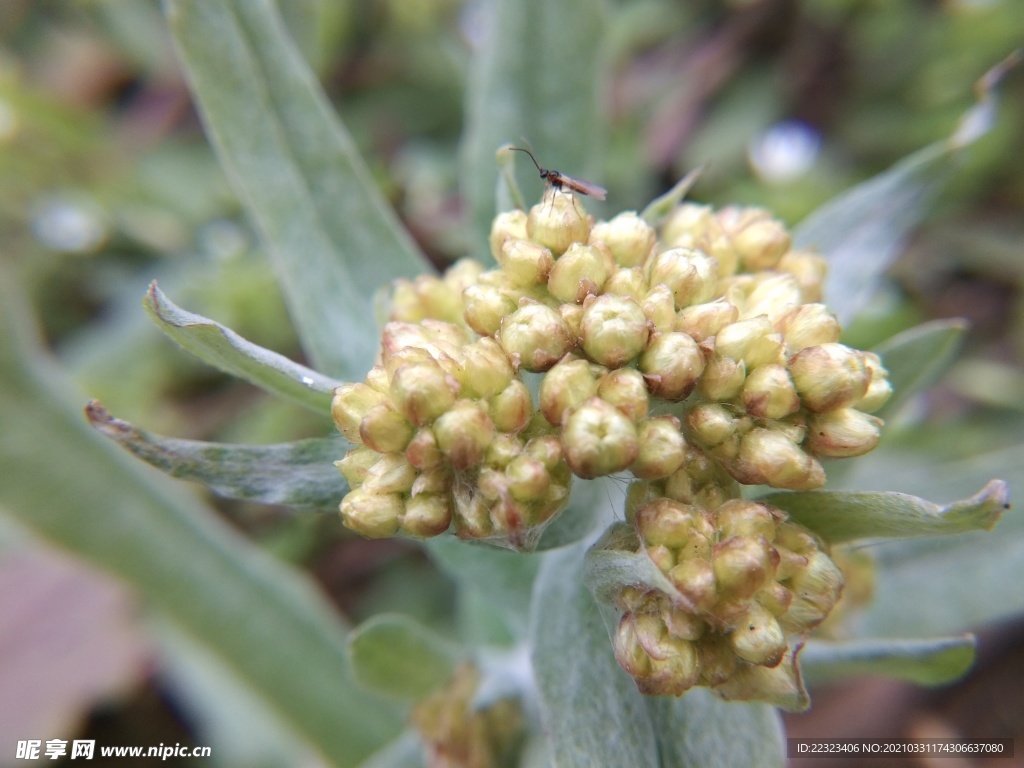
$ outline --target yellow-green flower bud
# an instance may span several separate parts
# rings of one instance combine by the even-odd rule
[[[410,464],[421,470],[427,470],[439,466],[443,460],[443,455],[438,447],[436,439],[432,430],[428,428],[421,428],[415,434],[405,449],[405,455]]]
[[[542,304],[526,304],[502,320],[498,341],[516,368],[521,367],[534,372],[545,372],[553,366],[573,348],[575,341],[567,324],[556,311]]]
[[[678,563],[667,575],[670,580],[679,592],[691,603],[695,610],[707,611],[715,604],[717,597],[715,574],[711,560],[702,558],[688,558]]]
[[[812,414],[808,424],[807,446],[810,451],[819,456],[834,458],[852,457],[862,455],[870,451],[878,444],[882,423],[880,419],[853,408],[842,408],[826,413]]]
[[[801,403],[795,387],[784,366],[773,364],[758,366],[747,376],[742,389],[742,401],[748,413],[756,418],[780,419],[799,410]]]
[[[870,377],[868,388],[864,396],[855,403],[858,410],[871,413],[878,409],[888,400],[892,393],[892,387],[888,380],[888,373],[877,354],[869,352],[863,352],[862,357],[865,367]]]
[[[360,442],[380,453],[396,453],[404,451],[414,434],[414,427],[402,414],[397,411],[391,402],[383,402],[372,407],[360,423],[359,432]]]
[[[428,538],[441,534],[449,528],[452,519],[453,505],[449,494],[421,494],[412,497],[405,502],[405,510],[400,523],[400,530],[405,534],[419,538]]]
[[[564,423],[561,437],[566,459],[573,473],[582,478],[588,479],[606,475],[625,469],[637,458],[639,448],[635,426],[632,421],[620,411],[595,396],[585,402],[571,413]]]
[[[341,434],[352,443],[360,443],[360,424],[370,409],[376,405],[388,402],[388,396],[361,383],[345,383],[334,389],[331,406],[332,417]]]
[[[363,491],[376,494],[390,494],[394,493],[405,494],[410,492],[417,477],[417,471],[402,454],[387,454],[382,456],[368,470],[361,486]]]
[[[371,449],[363,447],[358,447],[347,452],[342,460],[334,462],[336,467],[349,484],[350,488],[355,489],[362,485],[370,468],[380,459],[381,455]]]
[[[735,478],[745,484],[764,484],[792,490],[808,490],[820,487],[825,482],[825,474],[820,464],[782,433],[764,428],[755,428],[742,437],[738,457],[730,469]]]
[[[789,611],[780,618],[780,622],[785,630],[791,632],[805,631],[815,626],[825,619],[840,597],[844,582],[842,572],[825,552],[818,550],[808,554],[808,565],[788,579],[788,585],[795,595]]]
[[[442,279],[448,285],[460,296],[467,287],[477,283],[484,271],[484,267],[476,259],[465,257],[456,261],[445,271]],[[522,222],[522,236],[525,236],[525,213],[521,211],[514,211],[510,214],[515,218],[520,218]]]
[[[865,367],[863,354],[839,343],[828,343],[803,349],[789,360],[789,372],[805,407],[811,411],[821,413],[843,408],[859,401],[866,394],[870,376]]]
[[[613,270],[614,264],[609,253],[603,246],[574,243],[556,261],[550,271],[547,283],[547,287],[552,296],[564,303],[581,303],[589,295],[599,293]]]
[[[642,374],[634,368],[620,368],[604,374],[597,382],[597,396],[617,408],[633,421],[638,422],[646,416],[649,408],[649,397],[646,385]]]
[[[792,603],[794,597],[792,592],[777,581],[772,581],[756,594],[754,599],[770,612],[774,617],[780,617],[788,611]],[[782,578],[781,574],[782,560],[776,574],[776,579]],[[781,551],[779,557],[783,557]]]
[[[738,307],[722,299],[714,301],[690,306],[679,311],[676,318],[674,330],[686,333],[692,337],[695,341],[700,342],[717,335],[723,328],[735,322],[739,315]]]
[[[550,471],[555,470],[563,461],[564,455],[561,443],[555,435],[546,435],[532,438],[527,443],[524,450],[525,454],[540,461]]]
[[[601,373],[589,362],[582,359],[567,357],[547,371],[542,381],[539,394],[540,410],[551,425],[560,427],[570,413],[587,400],[596,394],[598,377]]]
[[[714,516],[723,539],[737,536],[757,538],[761,537],[770,542],[774,539],[777,527],[782,518],[780,513],[767,505],[752,501],[740,499],[731,499],[714,511]]]
[[[657,568],[666,574],[675,566],[676,562],[675,552],[663,545],[656,545],[646,548],[647,555]]]
[[[742,390],[746,377],[746,365],[743,361],[724,356],[716,352],[709,359],[700,380],[699,389],[702,395],[709,400],[720,401],[732,400],[738,396]]]
[[[745,599],[751,597],[773,578],[779,561],[779,553],[762,537],[755,538],[742,536],[735,536],[719,542],[713,549],[713,566],[717,587],[721,595],[727,599]]]
[[[700,617],[670,603],[661,611],[661,617],[670,635],[676,638],[693,641],[700,639],[708,629],[706,622]]]
[[[738,454],[741,438],[750,428],[750,420],[735,415],[730,408],[719,404],[703,403],[692,408],[687,414],[686,419],[693,436],[703,447],[717,457],[724,459],[732,459]]]
[[[433,359],[400,365],[395,371],[390,386],[392,400],[399,410],[409,421],[418,426],[422,426],[430,423],[454,403],[459,389],[458,383],[448,376]]]
[[[760,365],[782,363],[783,344],[781,336],[773,331],[772,324],[766,316],[759,316],[727,325],[715,337],[715,351],[721,355],[744,361],[748,372]]]
[[[714,298],[718,281],[718,262],[712,257],[700,251],[689,248],[673,248],[658,254],[651,262],[649,282],[652,286],[661,283],[665,284],[673,293],[676,307],[680,308],[709,301]]]
[[[733,235],[733,246],[743,265],[749,271],[754,272],[774,268],[791,246],[791,237],[782,224],[774,219],[765,218],[749,224]]]
[[[648,284],[643,270],[640,266],[631,268],[621,268],[612,273],[611,277],[604,283],[603,293],[633,297],[639,304],[643,302],[648,292]]]
[[[467,324],[474,331],[482,336],[493,336],[498,332],[503,318],[515,311],[517,303],[498,286],[482,284],[475,284],[466,288],[463,293],[463,301],[465,306],[464,317]]]
[[[485,461],[488,467],[503,469],[514,459],[522,454],[524,445],[517,435],[508,433],[498,432],[487,448],[485,455]]]
[[[483,407],[475,401],[461,400],[434,422],[433,429],[439,449],[457,469],[462,470],[479,464],[483,459],[486,449],[495,436],[495,428]]]
[[[512,211],[499,213],[493,220],[489,237],[489,244],[491,253],[495,260],[500,263],[502,258],[502,248],[507,239],[527,239],[527,214],[523,211],[517,209]]]
[[[491,398],[488,403],[488,414],[498,431],[513,433],[518,432],[526,426],[533,414],[533,407],[532,398],[526,385],[520,379],[513,379],[504,390]]]
[[[781,317],[775,327],[782,333],[789,353],[793,354],[808,347],[837,342],[842,331],[837,318],[822,304],[813,303],[797,306]]]
[[[508,358],[498,343],[493,338],[485,337],[462,348],[462,375],[459,380],[462,385],[462,396],[470,398],[489,398],[503,391],[513,381],[514,371]]]
[[[794,275],[799,283],[804,300],[808,302],[819,302],[822,298],[822,288],[828,268],[827,261],[820,255],[815,253],[790,251],[783,256],[776,268]]]
[[[620,620],[613,639],[613,647],[617,663],[630,675],[637,680],[645,678],[650,672],[651,664],[650,658],[639,642],[637,635],[636,616],[631,613],[625,613]]]
[[[701,682],[710,687],[716,688],[733,677],[740,662],[735,654],[728,644],[726,637],[718,633],[708,633],[698,641],[698,651],[701,668]]]
[[[676,471],[684,461],[686,444],[680,429],[680,422],[675,416],[666,415],[643,420],[636,426],[640,448],[639,455],[630,467],[631,474],[642,479],[659,479],[667,477]]]
[[[635,523],[638,533],[646,546],[664,546],[674,549],[680,549],[686,547],[694,536],[705,538],[713,531],[702,509],[696,506],[680,503],[664,497],[658,497],[640,507],[636,514]]]
[[[704,358],[695,341],[685,333],[675,332],[655,333],[650,339],[648,346],[639,357],[638,366],[642,373],[652,395],[671,401],[679,401],[685,399],[694,388],[704,367]]]
[[[639,304],[631,297],[606,294],[589,300],[585,305],[580,332],[581,343],[584,351],[593,361],[610,368],[617,368],[636,357],[646,347],[649,334],[647,320]]]
[[[643,694],[665,696],[679,696],[694,686],[699,677],[700,669],[696,649],[691,642],[671,637],[666,634],[657,644],[653,654],[649,653],[651,669],[647,676],[636,680],[638,688]]]
[[[395,535],[399,528],[399,520],[404,511],[404,503],[400,494],[375,494],[356,489],[348,493],[341,502],[340,509],[344,525],[357,533],[370,538],[383,538]]]
[[[563,303],[558,306],[558,312],[567,325],[570,330],[571,337],[578,339],[582,323],[582,319],[584,310],[582,306],[574,303]]]
[[[381,365],[374,365],[368,372],[365,380],[365,384],[374,390],[390,397],[390,378],[385,368]]]
[[[453,481],[451,467],[440,465],[439,466],[420,472],[412,485],[411,493],[413,497],[423,494],[444,494],[449,492]]]
[[[712,229],[716,231],[720,228],[714,218],[714,212],[711,206],[688,203],[682,203],[671,212],[661,226],[661,233],[662,241],[670,247],[698,247]]]
[[[574,243],[587,243],[592,223],[592,218],[581,213],[576,206],[574,196],[570,193],[563,193],[553,188],[547,188],[540,202],[530,209],[527,221],[527,231],[529,239],[549,249],[556,258],[566,251]]]
[[[676,318],[675,301],[671,290],[663,282],[652,286],[642,301],[641,305],[653,331],[662,333],[676,330]]]
[[[756,276],[752,287],[743,304],[741,317],[745,319],[765,314],[772,324],[788,313],[794,305],[802,303],[803,299],[798,283],[794,277],[787,273],[764,273]]]
[[[509,284],[516,287],[525,288],[546,283],[550,271],[553,265],[554,260],[550,250],[525,239],[508,238],[502,245],[498,260]]]
[[[601,241],[608,247],[615,261],[619,266],[628,268],[643,265],[655,244],[657,236],[653,228],[634,212],[621,212],[609,221],[602,221],[595,224],[590,233],[590,243]]]
[[[551,477],[546,467],[542,462],[527,455],[521,454],[510,462],[505,469],[505,473],[508,479],[508,490],[515,499],[526,502],[543,499],[548,492],[551,484]]]
[[[728,636],[729,645],[738,657],[750,663],[773,668],[780,663],[787,649],[787,644],[785,636],[775,617],[766,609],[755,602],[751,602],[747,612]]]

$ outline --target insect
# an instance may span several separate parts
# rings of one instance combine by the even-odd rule
[[[586,181],[574,178],[555,170],[542,168],[530,150],[516,147],[509,147],[509,149],[523,152],[529,155],[544,181],[553,188],[560,191],[565,188],[583,195],[589,196],[602,201],[606,199],[607,190],[599,186]]]

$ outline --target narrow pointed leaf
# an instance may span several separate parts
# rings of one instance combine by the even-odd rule
[[[534,589],[534,609],[531,622],[532,658],[540,699],[541,720],[549,737],[554,767],[569,768],[600,765],[617,766],[658,766],[657,739],[645,699],[637,690],[632,680],[616,663],[608,634],[596,603],[581,581],[583,546],[579,545],[546,554]]]
[[[701,768],[714,765],[756,768],[782,768],[786,765],[784,734],[781,721],[776,710],[765,704],[727,702],[718,698],[708,690],[697,688],[678,698],[648,698],[648,705],[658,734],[662,768]]]
[[[0,506],[29,530],[133,586],[146,600],[228,664],[283,719],[335,765],[352,766],[397,734],[400,722],[391,708],[356,689],[348,668],[344,626],[333,609],[308,579],[262,552],[225,525],[181,487],[149,469],[98,435],[80,415],[82,396],[74,392],[61,371],[39,349],[34,331],[20,311],[20,295],[6,274],[0,283],[0,421],[4,425],[0,442]]]
[[[642,218],[654,227],[658,227],[673,209],[679,204],[699,178],[703,171],[703,167],[698,167],[691,171],[668,191],[657,198],[647,205],[641,214]]]
[[[332,463],[342,458],[348,446],[343,440],[336,438],[316,438],[281,444],[263,445],[236,445],[172,438],[150,433],[128,422],[114,418],[99,402],[93,401],[86,408],[87,419],[99,432],[116,442],[139,458],[170,476],[203,484],[222,497],[320,510],[335,509],[348,490],[347,484]]]
[[[868,538],[896,538],[960,533],[973,530],[991,530],[1008,507],[1008,488],[1005,482],[993,479],[983,489],[968,499],[945,505],[939,505],[908,494],[887,492],[817,491],[769,494],[758,499],[785,511],[796,521],[815,531],[829,542],[836,543]]]
[[[467,98],[467,129],[462,149],[463,161],[462,189],[468,205],[478,258],[488,259],[487,236],[495,210],[495,194],[499,173],[494,153],[507,143],[520,145],[524,138],[531,144],[540,163],[573,176],[596,181],[598,149],[601,142],[600,89],[605,28],[603,6],[599,0],[491,0],[481,5],[483,34],[476,50]],[[530,190],[540,191],[535,169],[524,156],[523,173],[532,173],[534,181],[524,187],[528,199],[535,196]]]
[[[957,131],[948,139],[924,148],[906,158],[887,171],[856,186],[825,204],[801,223],[794,232],[794,243],[797,248],[814,248],[829,259],[829,271],[825,286],[825,301],[843,324],[848,323],[870,300],[882,275],[902,251],[909,236],[922,219],[949,174],[950,162],[955,153],[987,133],[994,121],[996,100],[993,90],[1000,76],[990,76],[979,82],[979,103],[966,113]]]
[[[398,276],[413,276],[427,269],[425,261],[375,185],[356,148],[285,29],[271,0],[167,0],[166,5],[174,37],[208,134],[247,211],[261,231],[276,266],[290,310],[316,369],[350,380],[361,378],[372,364],[377,345],[372,302],[377,287]]]
[[[354,676],[358,683],[368,690],[385,695],[412,700],[421,699],[447,682],[453,674],[460,655],[457,647],[413,619],[399,614],[378,614],[357,627],[349,634],[349,648]]]
[[[881,357],[889,375],[889,380],[893,388],[893,396],[876,415],[883,418],[898,411],[899,407],[914,395],[927,389],[952,365],[961,347],[968,324],[961,319],[932,321],[907,330],[885,341],[873,350]]]
[[[144,300],[144,308],[160,329],[184,348],[206,362],[222,371],[243,379],[271,393],[323,414],[329,413],[332,390],[341,383],[246,340],[231,330],[213,321],[182,309],[169,300],[154,282],[150,287]]]
[[[801,656],[801,663],[806,675],[814,684],[856,675],[875,675],[904,680],[921,685],[939,685],[960,679],[974,663],[976,642],[972,634],[964,636],[922,640],[875,639],[840,642],[808,641]]]

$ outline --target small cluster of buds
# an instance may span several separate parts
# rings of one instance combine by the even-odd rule
[[[380,363],[371,370],[364,383],[345,384],[335,390],[331,415],[344,436],[359,446],[336,463],[352,489],[340,504],[345,525],[368,537],[386,537],[400,533],[417,538],[439,535],[453,524],[458,535],[467,539],[498,538],[520,548],[530,545],[529,537],[566,504],[571,477],[556,434],[534,411],[531,395],[498,344],[489,337],[473,340],[463,327],[429,318],[419,323],[389,322],[384,330]]]
[[[479,689],[480,672],[470,664],[463,664],[457,667],[448,684],[430,694],[415,705],[411,714],[412,723],[424,744],[427,765],[472,768],[487,768],[511,764],[522,741],[525,719],[520,704],[512,699],[501,699],[480,708],[473,705]]]
[[[678,695],[696,685],[710,687],[727,699],[764,698],[765,675],[794,676],[793,666],[780,664],[790,651],[789,636],[803,636],[826,618],[839,598],[844,579],[819,540],[806,529],[787,520],[779,510],[757,502],[732,498],[711,511],[706,507],[657,495],[637,508],[633,522],[643,550],[670,582],[671,591],[625,585],[616,600],[622,614],[614,640],[616,658],[645,694]],[[798,687],[796,680],[770,687],[786,690]],[[749,674],[757,666],[759,675]]]

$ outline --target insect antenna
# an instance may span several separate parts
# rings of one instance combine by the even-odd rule
[[[539,164],[531,151],[527,149],[512,146],[507,148],[511,150],[523,152],[527,154],[531,159],[533,163],[543,175],[544,170]]]

